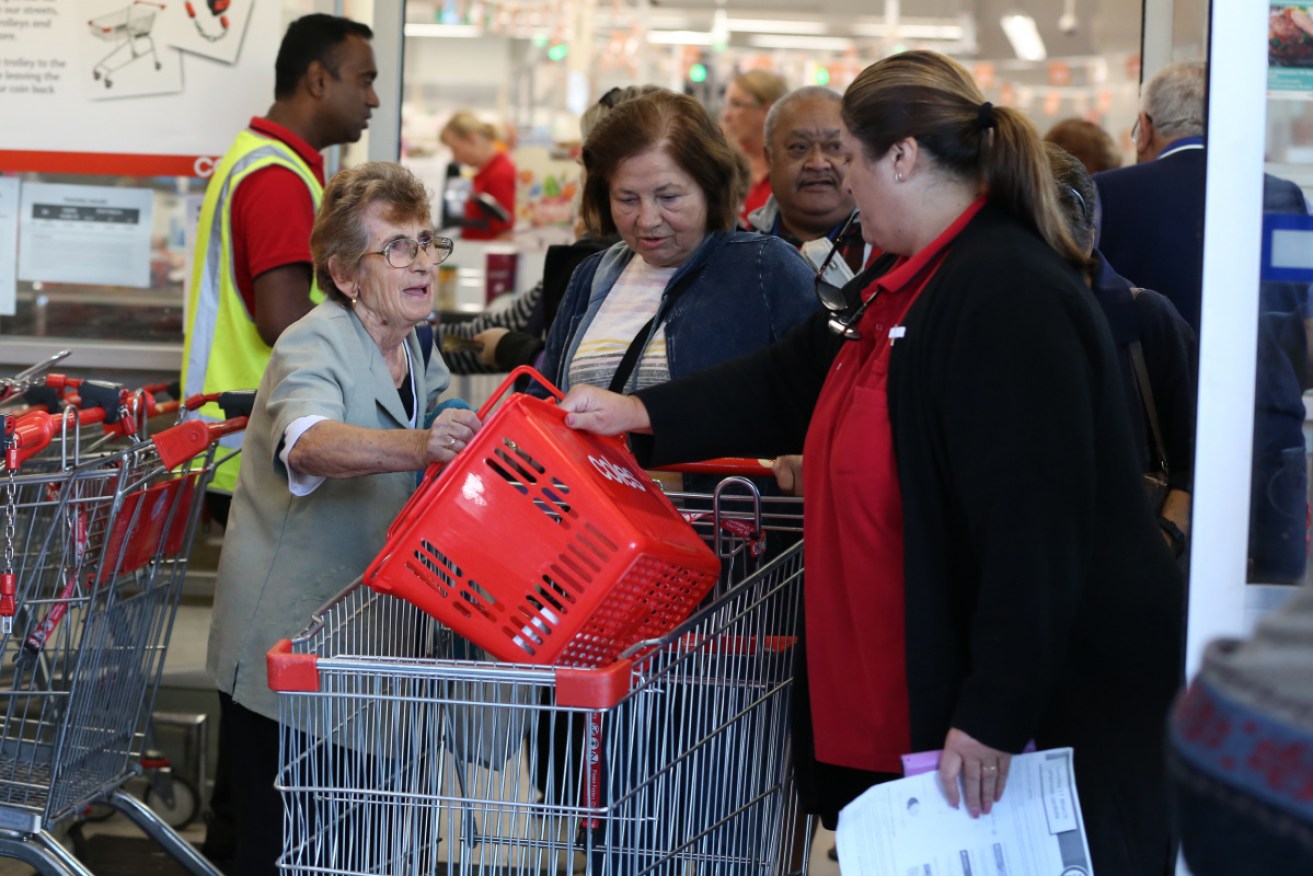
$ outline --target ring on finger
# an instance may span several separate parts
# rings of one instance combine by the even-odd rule
[[[988,773],[992,774],[998,772],[999,768],[997,765],[991,765],[987,766],[982,766],[982,773]]]
[[[456,443],[456,439],[453,435],[449,435],[447,439],[446,445],[448,449],[454,449]]]

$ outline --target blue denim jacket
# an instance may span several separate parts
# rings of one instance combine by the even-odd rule
[[[783,240],[754,233],[733,231],[710,233],[672,278],[663,296],[655,326],[664,324],[670,377],[678,378],[746,354],[775,341],[817,309],[812,272],[801,255]],[[623,241],[587,259],[574,272],[547,340],[541,373],[563,391],[568,389],[568,367],[590,323],[634,254]],[[671,293],[682,289],[671,304]]]

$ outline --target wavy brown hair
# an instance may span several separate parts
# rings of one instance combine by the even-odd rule
[[[735,228],[737,207],[745,192],[736,164],[735,151],[726,141],[723,133],[701,105],[691,97],[666,90],[658,90],[618,105],[596,125],[584,143],[582,156],[586,174],[582,198],[582,216],[590,232],[599,236],[609,236],[617,232],[610,205],[610,180],[622,162],[653,149],[661,149],[699,186],[707,202],[707,233]]]
[[[350,301],[334,283],[329,266],[334,258],[339,270],[355,272],[369,244],[363,218],[370,205],[377,203],[385,205],[386,220],[400,224],[413,221],[426,223],[431,221],[432,210],[427,190],[411,171],[394,162],[367,162],[334,174],[326,187],[316,215],[310,241],[317,282],[320,289],[331,299],[346,305]]]

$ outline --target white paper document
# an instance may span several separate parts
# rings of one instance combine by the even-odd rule
[[[843,876],[1093,876],[1074,777],[1072,748],[1065,748],[1013,756],[1003,799],[994,804],[991,813],[972,820],[963,804],[956,810],[948,806],[936,771],[874,786],[842,810],[836,836]]]
[[[153,190],[141,188],[28,183],[21,188],[18,275],[20,280],[113,285],[148,288],[152,285],[150,272]]]

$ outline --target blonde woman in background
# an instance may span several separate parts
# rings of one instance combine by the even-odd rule
[[[739,224],[748,228],[747,215],[764,205],[771,194],[768,162],[766,158],[764,132],[766,116],[772,105],[789,91],[788,83],[779,75],[765,70],[751,70],[735,74],[727,86],[720,121],[721,126],[727,138],[746,158],[751,170],[750,184],[739,214]]]
[[[440,140],[451,150],[455,161],[476,169],[471,195],[466,205],[461,235],[465,240],[490,240],[509,235],[514,223],[517,168],[498,143],[498,129],[493,125],[483,121],[469,110],[458,110],[440,132]]]

